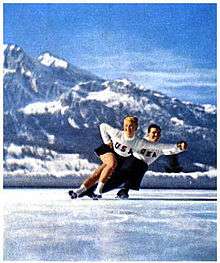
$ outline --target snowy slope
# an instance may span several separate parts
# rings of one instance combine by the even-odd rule
[[[30,146],[19,146],[12,144],[7,148],[8,153],[8,157],[5,163],[4,186],[9,187],[77,187],[96,169],[98,165],[90,162],[86,159],[82,159],[78,154],[60,154],[54,151],[43,148]],[[217,171],[215,170],[211,170],[207,172],[175,173],[164,173],[147,171],[141,185],[144,188],[173,188],[190,189],[188,188],[197,189],[216,189]]]
[[[68,90],[77,83],[81,81],[98,80],[98,77],[86,71],[73,66],[63,59],[54,56],[48,52],[41,54],[38,59],[32,58],[26,54],[22,48],[15,45],[11,44],[5,46],[4,53],[4,67],[3,71],[4,75],[4,112],[13,109],[17,109],[35,101],[48,101],[56,98],[64,92]]]
[[[142,137],[149,123],[158,123],[162,129],[162,142],[175,142],[181,139],[187,140],[189,144],[189,150],[179,155],[179,160],[184,172],[207,171],[216,167],[216,108],[212,105],[196,105],[169,97],[157,91],[150,90],[124,79],[110,80],[104,80],[71,65],[65,60],[45,52],[36,60],[28,57],[23,50],[15,46],[7,46],[5,52],[4,99],[5,103],[4,112],[4,160],[5,176],[17,172],[25,174],[26,170],[18,165],[14,168],[7,163],[11,159],[10,146],[29,148],[35,147],[56,152],[63,157],[67,154],[86,160],[90,163],[97,163],[97,159],[92,150],[102,142],[99,135],[99,123],[106,122],[120,129],[123,117],[132,114],[139,117],[140,128],[137,133]],[[151,166],[151,170],[162,172],[170,159],[163,157]],[[30,81],[26,82],[19,81],[26,75],[33,81],[32,75],[37,79],[37,91],[31,86]],[[15,163],[26,158],[26,154],[20,153],[13,159]],[[46,156],[42,157],[45,169],[49,174],[53,174],[50,170],[50,166],[45,160]],[[37,158],[33,153],[31,162]],[[32,171],[36,175],[34,167]]]
[[[91,161],[95,161],[95,157],[92,150],[101,142],[98,127],[100,123],[105,122],[109,123],[116,127],[120,128],[123,117],[129,114],[133,114],[139,117],[140,128],[139,135],[142,136],[148,125],[152,122],[158,123],[162,128],[162,141],[167,142],[175,142],[181,139],[188,140],[190,148],[188,152],[181,155],[184,160],[186,171],[205,170],[210,166],[215,167],[216,135],[216,115],[215,111],[207,111],[207,107],[190,104],[187,104],[150,90],[141,90],[133,83],[126,84],[122,81],[117,80],[115,81],[104,81],[97,84],[95,81],[77,84],[68,91],[61,95],[59,99],[48,102],[42,102],[32,103],[14,112],[7,112],[5,115],[5,141],[17,144],[36,144],[42,147],[46,145],[55,150],[65,153],[79,153]],[[203,145],[205,142],[205,151]]]

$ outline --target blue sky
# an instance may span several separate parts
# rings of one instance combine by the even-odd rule
[[[216,99],[216,4],[4,4],[4,43],[14,43],[20,46],[31,56],[38,57],[43,51],[49,51],[56,55],[64,58],[73,64],[87,69],[106,78],[114,78],[121,77],[130,79],[146,86],[176,95],[180,94],[184,89],[192,91],[196,99],[201,97],[204,91],[204,99],[209,98],[209,103],[215,103]]]

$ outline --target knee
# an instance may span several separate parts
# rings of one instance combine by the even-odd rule
[[[113,171],[116,169],[117,165],[117,161],[114,159],[113,159],[109,160],[109,162],[107,164],[108,168]]]
[[[103,163],[104,164],[105,164],[107,168],[113,170],[115,169],[117,165],[117,161],[115,157],[112,153],[107,153],[101,156],[100,157]]]

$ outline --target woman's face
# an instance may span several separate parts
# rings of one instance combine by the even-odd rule
[[[126,135],[126,136],[130,138],[134,136],[135,133],[137,128],[134,122],[128,119],[125,119],[124,122],[123,129],[124,127],[124,132]]]

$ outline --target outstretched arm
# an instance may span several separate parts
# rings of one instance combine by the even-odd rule
[[[147,151],[158,151],[165,155],[171,155],[179,153],[186,150],[187,148],[187,143],[184,141],[180,141],[175,144],[168,144],[158,143],[154,144],[142,139],[139,143],[137,149],[135,149],[135,151],[141,154],[142,154]]]
[[[187,142],[182,140],[182,141],[177,142],[176,144],[172,146],[173,145],[168,146],[167,144],[166,147],[165,146],[163,150],[162,148],[162,153],[165,155],[171,155],[180,153],[184,151],[187,151],[185,150],[189,147],[188,146]]]

